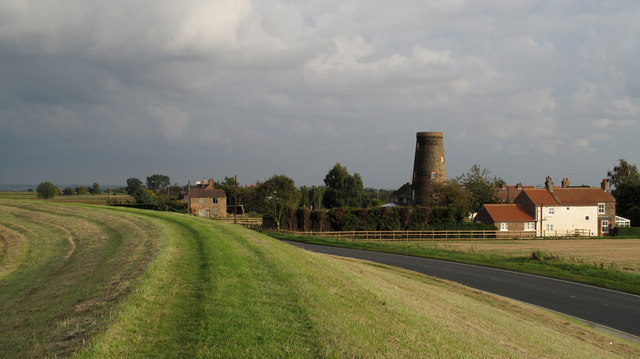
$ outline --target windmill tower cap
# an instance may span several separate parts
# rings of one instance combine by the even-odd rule
[[[443,137],[443,132],[417,132],[417,137]]]

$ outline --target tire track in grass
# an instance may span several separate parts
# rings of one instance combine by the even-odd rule
[[[218,223],[211,226],[211,230],[215,235],[214,240],[207,242],[215,253],[215,259],[211,270],[216,273],[215,282],[212,288],[207,315],[211,323],[208,333],[205,333],[200,357],[320,357],[320,351],[315,329],[298,291],[298,284],[295,279],[298,274],[291,266],[284,265],[281,259],[254,237],[254,233],[232,225]]]

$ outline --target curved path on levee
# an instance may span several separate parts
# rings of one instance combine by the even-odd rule
[[[470,287],[514,299],[565,314],[601,326],[625,333],[640,338],[640,296],[551,278],[485,267],[410,256],[309,244],[296,242],[288,242],[295,246],[317,252],[372,261],[407,269],[438,278],[454,281]],[[637,342],[638,338],[627,338]]]

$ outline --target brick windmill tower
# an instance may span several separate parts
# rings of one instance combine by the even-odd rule
[[[415,205],[427,205],[432,185],[437,184],[446,183],[447,179],[446,172],[442,132],[418,132],[416,136],[417,137],[412,180],[412,195],[411,202]]]

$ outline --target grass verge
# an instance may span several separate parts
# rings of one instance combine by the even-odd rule
[[[315,244],[375,251],[423,257],[498,268],[560,279],[612,289],[636,294],[640,294],[640,275],[615,269],[615,266],[568,263],[557,257],[541,251],[533,251],[530,255],[517,257],[490,253],[483,253],[471,251],[460,251],[431,247],[420,247],[410,243],[344,241],[336,239],[299,236],[295,236],[274,232],[267,232],[267,234],[275,238]]]

